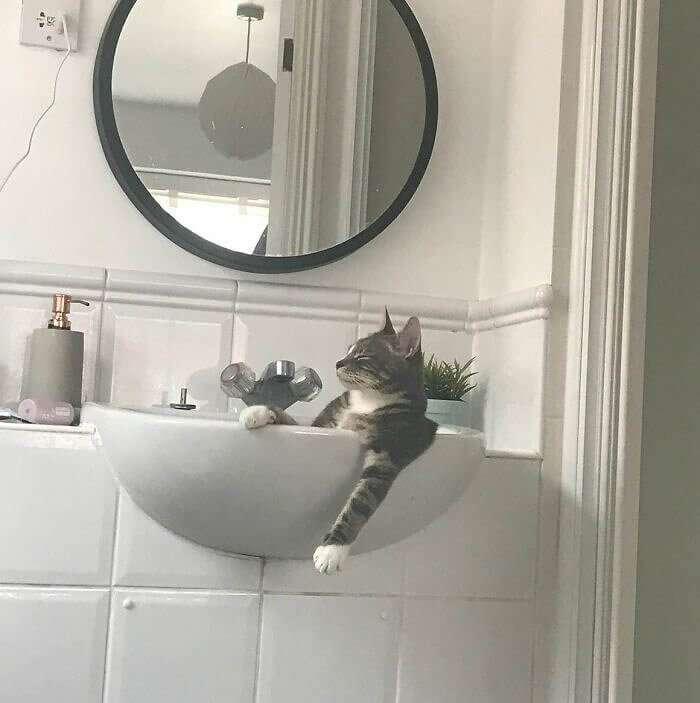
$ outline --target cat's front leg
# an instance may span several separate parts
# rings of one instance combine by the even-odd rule
[[[297,425],[296,421],[289,415],[278,408],[260,405],[247,407],[241,411],[239,420],[243,426],[250,430],[260,428],[271,424],[286,425]]]
[[[313,558],[315,568],[321,573],[328,574],[340,571],[353,543],[361,530],[383,501],[400,470],[384,452],[380,453],[369,451],[365,458],[363,473],[345,506],[320,546],[315,550]]]

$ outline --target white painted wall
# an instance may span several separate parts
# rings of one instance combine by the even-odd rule
[[[698,323],[700,240],[697,227],[700,220],[700,142],[698,138],[698,114],[700,110],[700,7],[696,0],[677,0],[661,4],[648,295],[642,467],[640,501],[634,703],[700,701],[700,599],[698,589],[700,581],[700,446],[697,441],[700,434],[700,330]]]
[[[441,119],[434,158],[423,185],[402,216],[378,240],[346,260],[318,270],[276,277],[279,281],[348,286],[457,297],[497,294],[549,281],[562,29],[561,3],[554,0],[496,0],[490,3],[465,3],[461,0],[443,0],[437,10],[433,0],[413,0],[412,4],[433,50],[441,93]],[[83,0],[80,53],[69,60],[62,77],[57,106],[38,134],[33,155],[0,197],[0,232],[3,258],[195,274],[222,274],[222,270],[177,248],[146,223],[117,185],[106,164],[97,136],[92,109],[91,82],[95,50],[113,0]],[[0,15],[0,63],[3,69],[3,128],[0,134],[0,172],[6,171],[24,145],[31,125],[49,98],[51,83],[59,57],[49,51],[22,47],[17,43],[20,1],[8,0],[8,11]],[[478,292],[479,261],[483,272]]]
[[[498,0],[483,4],[491,7],[491,34],[486,62],[483,57],[475,59],[488,76],[479,87],[487,90],[472,103],[471,113],[477,108],[483,123],[479,124],[480,136],[485,140],[478,150],[483,153],[481,205],[481,262],[479,274],[479,296],[487,297],[531,285],[533,281],[550,281],[554,227],[554,192],[557,173],[557,159],[564,6],[562,0]]]

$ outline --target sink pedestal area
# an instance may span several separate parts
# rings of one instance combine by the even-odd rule
[[[90,403],[84,405],[81,422],[96,425],[99,440],[119,483],[142,510],[166,528],[201,545],[229,553],[288,559],[308,559],[345,503],[361,471],[362,451],[358,437],[350,431],[296,426],[272,426],[249,432],[233,416],[159,409],[131,410]],[[483,459],[483,435],[473,430],[441,427],[430,450],[402,472],[383,504],[360,535],[353,549],[354,554],[369,551],[400,541],[428,525],[460,497]]]

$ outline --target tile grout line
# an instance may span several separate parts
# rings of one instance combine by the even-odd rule
[[[407,560],[408,556],[407,549],[403,548],[401,556],[400,591],[401,598],[399,602],[399,621],[397,649],[394,676],[394,703],[398,703],[401,699],[401,666],[404,654],[405,626],[404,627],[406,611]]]
[[[265,568],[268,560],[264,558],[262,560],[260,572],[258,594],[259,592],[258,611],[257,636],[254,669],[254,676],[252,694],[252,703],[256,703],[258,698],[258,694],[261,664],[262,634],[263,617],[264,601],[265,597],[264,584]]]
[[[498,603],[521,603],[525,604],[534,602],[532,597],[461,596],[426,595],[416,594],[386,593],[319,592],[309,591],[297,591],[265,590],[263,595],[294,597],[317,597],[340,598],[404,600],[410,602],[440,602],[444,603],[459,602]]]
[[[540,463],[538,478],[537,517],[536,539],[534,561],[534,571],[532,587],[532,612],[533,626],[531,636],[530,688],[530,703],[534,703],[536,663],[537,657],[538,627],[537,617],[538,611],[538,588],[540,568],[541,548],[542,513],[543,497],[544,458]],[[543,419],[543,436],[545,423]]]
[[[237,323],[237,314],[236,310],[237,306],[237,301],[239,293],[239,285],[238,281],[235,281],[232,301],[231,316],[231,328],[228,343],[227,360],[225,363],[226,366],[235,362],[233,357]],[[222,406],[224,411],[227,413],[231,412],[231,398],[225,395],[225,404]]]
[[[100,385],[100,364],[103,332],[104,316],[104,310],[106,303],[107,280],[108,274],[106,267],[103,271],[103,281],[100,298],[99,298],[100,306],[97,329],[97,339],[95,347],[94,370],[94,383],[92,391],[92,397],[86,399],[89,401],[96,401],[98,394],[98,389]]]
[[[112,635],[112,623],[114,592],[114,583],[116,564],[117,541],[119,532],[119,528],[121,520],[120,515],[121,494],[118,486],[116,490],[115,507],[115,519],[113,524],[112,547],[109,584],[109,596],[107,608],[106,628],[105,637],[105,651],[103,660],[104,664],[102,683],[102,692],[101,701],[105,703],[107,696],[107,687],[109,675],[110,655],[110,647]]]
[[[406,607],[406,600],[402,596],[399,606],[399,623],[397,639],[398,639],[394,676],[394,699],[395,703],[399,703],[401,699],[401,667],[405,651],[405,629]]]
[[[0,592],[7,591],[61,591],[69,593],[72,592],[101,592],[105,593],[110,592],[111,588],[109,585],[68,585],[62,584],[14,582],[0,582]]]
[[[103,344],[105,336],[106,312],[108,301],[109,270],[105,267],[104,274],[104,280],[102,294],[102,300],[97,348],[97,353],[95,373],[95,384],[93,401],[100,402],[111,402],[113,371],[113,354],[109,371],[110,387],[109,393],[102,394],[103,386],[103,377],[105,370],[102,363]]]
[[[203,595],[207,594],[225,596],[248,596],[252,595],[315,598],[383,599],[388,600],[404,600],[408,602],[463,603],[518,603],[525,604],[535,602],[533,597],[464,596],[406,594],[394,593],[343,592],[303,591],[228,589],[180,586],[127,585],[129,584],[101,585],[61,584],[2,582],[0,586],[0,590],[28,591],[37,590],[87,591],[96,592],[113,592],[118,589],[136,594],[141,593],[179,593]]]
[[[546,421],[548,406],[548,389],[551,379],[551,358],[552,328],[551,319],[546,319],[544,326],[544,338],[542,348],[541,366],[542,372],[541,381],[539,385],[539,402],[540,410],[539,414],[540,430],[538,438],[539,444],[539,450],[544,459],[545,445]]]

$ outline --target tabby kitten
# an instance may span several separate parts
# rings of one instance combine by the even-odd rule
[[[424,390],[420,322],[413,316],[397,335],[387,312],[384,329],[356,342],[336,365],[338,378],[347,391],[330,403],[314,421],[313,426],[346,429],[358,432],[365,452],[362,474],[345,506],[313,556],[314,565],[319,572],[326,574],[340,570],[358,534],[383,501],[396,478],[403,469],[427,450],[433,441],[437,425],[425,417],[426,401]],[[241,413],[241,422],[250,430],[269,424],[295,424],[294,419],[279,409],[254,405]]]

